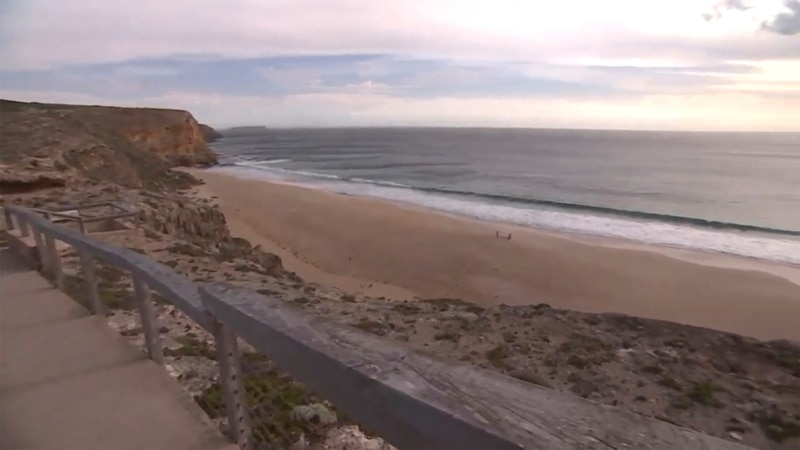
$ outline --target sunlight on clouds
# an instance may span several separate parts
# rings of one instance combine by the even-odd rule
[[[8,97],[44,101],[68,101],[184,107],[221,125],[264,123],[281,126],[423,124],[633,128],[788,129],[800,127],[797,89],[800,82],[800,39],[784,26],[770,28],[779,13],[789,14],[783,0],[742,0],[733,6],[724,0],[472,0],[270,0],[115,0],[27,0],[14,2],[0,22],[0,73]]]
[[[728,77],[730,83],[717,89],[721,90],[756,93],[760,92],[769,93],[786,94],[786,102],[792,104],[796,110],[800,110],[800,60],[786,60],[779,61],[745,62],[756,67],[759,71],[752,73],[733,74]]]

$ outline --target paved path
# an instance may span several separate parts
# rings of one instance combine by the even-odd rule
[[[80,449],[84,450],[161,449],[233,449],[237,448],[214,430],[202,411],[161,368],[107,326],[104,320],[94,317],[64,294],[54,288],[39,274],[26,268],[9,250],[0,250],[0,449]]]

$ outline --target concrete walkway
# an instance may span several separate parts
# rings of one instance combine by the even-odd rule
[[[38,273],[30,270],[8,250],[0,250],[0,449],[80,449],[84,450],[159,449],[233,449],[237,448],[215,431],[203,412],[166,372],[106,325],[103,319],[94,317],[64,294],[54,288]]]

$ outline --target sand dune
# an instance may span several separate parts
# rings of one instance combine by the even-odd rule
[[[718,329],[766,339],[782,338],[800,340],[800,285],[789,280],[800,280],[800,268],[781,266],[719,255],[698,254],[694,263],[690,252],[589,238],[584,239],[456,217],[372,199],[356,198],[300,187],[239,178],[213,171],[191,171],[207,183],[201,190],[207,195],[216,195],[233,233],[270,248],[284,258],[285,266],[311,281],[337,286],[347,291],[363,291],[373,296],[404,297],[456,297],[475,302],[516,304],[541,303],[588,312],[616,312]],[[498,239],[495,232],[513,233],[513,240]]]

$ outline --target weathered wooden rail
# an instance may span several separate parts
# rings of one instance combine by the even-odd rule
[[[243,449],[253,448],[252,432],[247,411],[237,341],[243,340],[354,419],[381,435],[386,441],[402,449],[570,449],[574,448],[623,449],[742,449],[747,447],[643,416],[516,380],[502,375],[465,366],[442,363],[376,337],[288,307],[276,300],[220,282],[199,286],[169,268],[141,254],[106,243],[48,221],[34,210],[9,205],[4,211],[7,227],[25,236],[33,235],[41,257],[43,270],[61,290],[65,280],[55,243],[56,239],[73,247],[79,254],[87,291],[94,314],[103,314],[93,265],[96,258],[131,273],[148,354],[155,363],[164,363],[150,292],[154,291],[214,335],[227,414],[229,436]]]
[[[86,226],[91,223],[118,219],[132,217],[135,213],[125,206],[115,202],[106,201],[86,204],[80,204],[72,206],[62,206],[56,209],[44,209],[32,208],[32,210],[41,214],[47,219],[73,222],[77,222],[81,233],[87,233]],[[91,216],[87,217],[83,215],[82,210],[90,209],[98,207],[106,207],[113,211],[113,214],[104,214],[97,216]],[[73,211],[78,214],[68,214]]]

